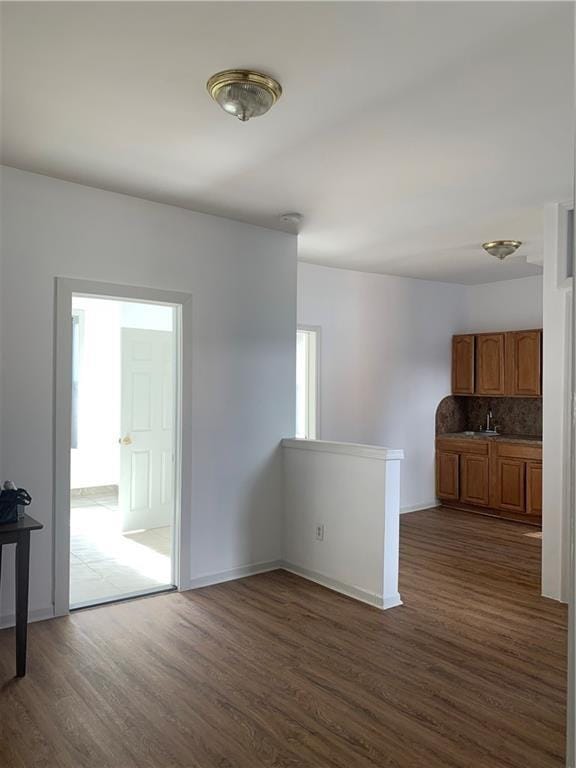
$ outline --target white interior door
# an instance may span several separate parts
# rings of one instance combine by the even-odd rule
[[[123,531],[146,529],[172,525],[173,515],[174,445],[174,422],[175,346],[173,332],[123,328],[121,338],[121,445],[119,499]]]

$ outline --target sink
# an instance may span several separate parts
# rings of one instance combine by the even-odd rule
[[[494,430],[483,430],[481,431],[464,431],[463,434],[467,436],[497,436],[501,434]]]

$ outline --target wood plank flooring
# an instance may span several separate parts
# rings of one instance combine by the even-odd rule
[[[80,612],[65,618],[30,625],[29,672],[25,680],[13,680],[12,631],[0,631],[0,765],[4,768],[464,768],[562,768],[564,751],[566,607],[538,597],[540,540],[524,535],[534,530],[522,525],[445,510],[429,510],[402,517],[401,591],[406,605],[384,613],[281,571],[180,594],[173,594]]]

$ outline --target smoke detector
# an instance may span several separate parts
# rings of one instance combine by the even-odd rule
[[[294,212],[289,212],[281,215],[280,217],[282,221],[294,227],[298,229],[303,219],[302,213]]]

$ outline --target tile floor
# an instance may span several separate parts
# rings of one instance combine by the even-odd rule
[[[71,540],[70,601],[71,607],[79,607],[117,599],[131,595],[171,587],[171,563],[170,559],[171,533],[169,526],[125,534],[120,529],[120,519],[117,494],[108,494],[77,497],[71,499]]]

